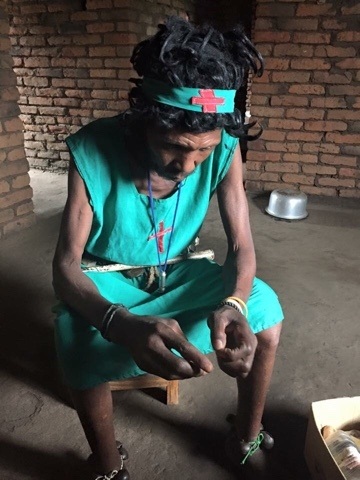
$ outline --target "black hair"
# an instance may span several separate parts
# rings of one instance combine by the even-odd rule
[[[140,77],[147,77],[165,82],[171,85],[209,89],[238,89],[243,86],[250,70],[260,76],[263,71],[263,60],[240,26],[226,33],[221,33],[209,25],[195,26],[180,17],[170,17],[165,23],[158,26],[159,30],[155,35],[141,42],[135,47],[131,59],[134,69]],[[241,112],[237,109],[232,113],[205,113],[190,111],[151,101],[144,95],[141,89],[142,79],[130,79],[136,86],[132,88],[129,94],[130,107],[125,116],[127,126],[135,125],[139,126],[154,125],[166,130],[175,128],[197,133],[209,131],[219,128],[224,128],[233,136],[242,136],[244,129]]]

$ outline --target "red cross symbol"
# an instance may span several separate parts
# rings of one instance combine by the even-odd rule
[[[149,236],[148,240],[154,239],[156,236],[158,240],[158,245],[159,251],[160,253],[164,253],[164,236],[172,231],[172,227],[170,227],[166,229],[164,229],[164,221],[160,221],[159,224],[158,232],[157,233],[150,236]]]
[[[224,105],[225,101],[225,97],[215,97],[214,90],[210,89],[200,89],[199,92],[200,97],[191,97],[191,105],[201,105],[203,113],[217,113],[217,105]]]

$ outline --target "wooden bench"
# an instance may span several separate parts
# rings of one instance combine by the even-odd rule
[[[166,391],[166,405],[178,405],[179,385],[179,380],[174,380],[170,381],[156,376],[147,374],[142,376],[124,380],[114,381],[110,382],[111,391],[120,391],[136,389],[159,388]]]

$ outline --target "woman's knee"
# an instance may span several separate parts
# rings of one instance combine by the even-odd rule
[[[264,330],[256,335],[258,340],[258,349],[276,350],[279,344],[282,326],[282,321],[274,326],[268,329]]]

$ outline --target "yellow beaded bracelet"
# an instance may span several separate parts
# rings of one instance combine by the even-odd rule
[[[241,298],[233,296],[228,297],[226,298],[230,300],[233,300],[237,301],[240,305],[242,305],[245,311],[245,316],[248,317],[248,308],[246,304]]]

